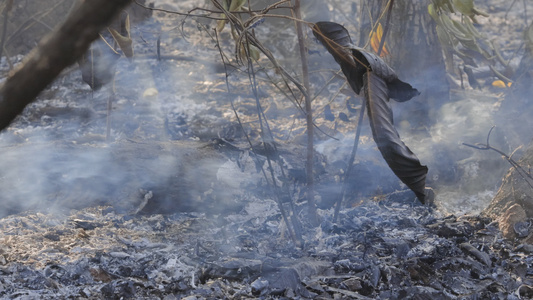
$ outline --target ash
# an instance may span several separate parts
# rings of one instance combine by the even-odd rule
[[[244,134],[255,143],[260,141],[256,101],[251,92],[249,79],[231,68],[228,92],[225,70],[206,24],[196,20],[184,23],[174,15],[158,13],[133,29],[135,59],[119,59],[114,84],[93,92],[82,80],[77,66],[65,71],[0,137],[0,191],[0,299],[451,299],[527,299],[533,297],[533,246],[503,239],[496,223],[475,215],[488,205],[508,165],[499,158],[456,147],[462,141],[484,141],[499,97],[485,91],[459,91],[454,101],[443,106],[428,136],[418,136],[405,130],[401,134],[432,170],[430,185],[437,191],[436,209],[420,205],[410,191],[406,191],[382,161],[367,129],[363,129],[355,174],[348,176],[351,186],[338,223],[333,223],[333,204],[341,187],[338,178],[344,172],[353,141],[357,100],[350,94],[331,98],[341,90],[345,79],[330,82],[326,97],[316,98],[316,123],[324,134],[317,136],[317,194],[321,224],[316,228],[304,223],[302,241],[293,242],[266,181],[257,169],[266,160],[254,161]],[[272,127],[275,141],[280,141],[280,160],[291,176],[290,191],[300,220],[306,220],[303,192],[305,123],[303,114],[270,83],[271,69],[259,71],[259,100]],[[296,39],[292,30],[283,31],[283,39],[266,21],[254,30],[270,42],[276,57],[288,57]],[[178,10],[196,7],[200,1],[157,1],[156,6]],[[233,47],[228,29],[222,35],[220,45],[230,52]],[[106,137],[107,100],[112,97],[110,137]],[[330,77],[311,77],[315,91]],[[232,99],[245,129],[241,128],[228,100]],[[4,78],[10,68],[3,58],[0,67]],[[338,117],[332,120],[324,115],[326,105]],[[24,57],[20,55],[10,59],[15,66]],[[473,120],[472,126],[464,126],[461,120]],[[323,62],[323,57],[311,56],[311,60]],[[517,30],[506,34],[518,37]]]
[[[320,211],[324,220],[318,228],[305,231],[303,247],[295,247],[284,234],[285,228],[274,201],[253,199],[239,213],[211,215],[195,213],[155,214],[147,216],[136,216],[115,213],[111,207],[94,207],[73,211],[69,214],[26,213],[3,218],[0,222],[1,237],[0,262],[0,296],[11,299],[102,299],[325,299],[523,299],[532,295],[532,248],[528,245],[516,246],[502,239],[495,224],[477,217],[453,217],[437,218],[426,207],[411,203],[403,203],[397,199],[415,200],[401,192],[388,198],[361,203],[356,207],[341,211],[340,224],[331,224],[332,210]]]

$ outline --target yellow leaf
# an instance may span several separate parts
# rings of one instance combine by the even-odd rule
[[[247,1],[248,0],[232,0],[230,6],[229,11],[231,12],[236,11],[240,11],[241,9]]]
[[[500,80],[496,80],[492,82],[492,86],[494,87],[501,88],[511,87],[512,83],[510,82],[507,83],[507,86],[504,81]]]
[[[428,12],[432,18],[436,21],[438,20],[438,16],[434,6],[433,4],[429,4],[428,7]]]
[[[383,29],[380,23],[378,23],[378,25],[375,31],[376,32],[372,31],[370,34],[370,43],[373,50],[373,51],[377,53],[383,34]],[[383,57],[389,55],[389,53],[386,47],[386,42],[383,44],[383,48],[381,54],[379,55]]]

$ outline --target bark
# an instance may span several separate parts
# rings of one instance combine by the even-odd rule
[[[5,129],[25,107],[35,99],[41,91],[47,87],[60,73],[63,69],[76,62],[83,54],[92,42],[98,37],[98,33],[108,25],[116,14],[128,4],[131,0],[119,0],[113,1],[101,0],[84,1],[79,7],[72,12],[64,23],[41,41],[38,47],[31,52],[21,68],[10,77],[0,89],[0,130]]]
[[[515,230],[521,223],[530,222],[533,217],[533,179],[526,168],[525,172],[516,168],[511,168],[507,174],[503,179],[502,184],[496,195],[487,208],[483,212],[483,214],[497,221],[500,229],[506,238],[524,238]],[[533,164],[533,144],[530,144],[525,154],[518,162],[518,166],[526,167]],[[533,242],[533,231],[529,229],[529,234],[525,237],[528,244]]]
[[[314,133],[313,112],[311,104],[309,76],[307,52],[305,45],[305,38],[304,36],[301,22],[296,22],[298,41],[302,66],[302,73],[303,81],[306,92],[304,95],[307,127],[307,144],[306,167],[307,198],[308,204],[308,211],[310,223],[314,226],[319,225],[316,209],[316,204],[314,198],[314,174],[313,170],[314,158]],[[295,17],[298,19],[302,19],[300,7],[300,0],[295,0],[294,9]]]

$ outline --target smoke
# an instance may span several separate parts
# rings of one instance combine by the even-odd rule
[[[178,211],[207,210],[209,206],[204,200],[218,203],[221,208],[234,206],[235,195],[239,193],[233,188],[221,189],[216,182],[219,171],[228,160],[205,141],[192,140],[185,136],[182,141],[173,141],[168,126],[169,118],[178,113],[185,116],[187,122],[208,109],[204,100],[193,96],[195,87],[202,86],[211,79],[209,68],[190,61],[171,60],[160,63],[153,59],[140,58],[131,62],[123,58],[118,61],[114,86],[110,84],[93,93],[81,79],[81,72],[77,69],[71,70],[55,81],[17,120],[9,129],[0,134],[0,147],[2,155],[0,162],[0,217],[28,210],[58,212],[98,205],[110,205],[120,213],[169,213]],[[106,141],[107,100],[112,96],[111,139]],[[232,174],[238,170],[225,170],[225,176],[234,177],[241,176]],[[218,128],[214,128],[210,134],[216,136]],[[198,132],[189,132],[188,136],[195,136]]]
[[[263,180],[257,173],[257,165],[250,157],[246,157],[246,167],[229,159],[207,142],[214,138],[234,138],[238,141],[245,140],[230,105],[230,99],[234,100],[246,131],[255,142],[259,140],[256,106],[247,75],[230,67],[230,92],[226,91],[224,69],[214,42],[201,26],[193,21],[185,23],[187,37],[174,28],[164,32],[154,20],[140,26],[145,43],[136,44],[136,55],[133,61],[121,58],[117,65],[111,122],[111,141],[105,142],[106,110],[107,102],[112,92],[111,84],[94,93],[81,81],[81,73],[74,69],[65,73],[6,131],[0,133],[0,147],[2,155],[0,162],[0,217],[27,210],[46,210],[59,211],[95,205],[111,205],[119,212],[162,212],[238,208],[244,194]],[[462,143],[485,143],[488,132],[493,125],[504,125],[497,117],[503,115],[498,105],[502,99],[487,91],[454,91],[450,98],[427,103],[428,95],[423,94],[409,102],[392,104],[396,125],[402,139],[429,169],[428,184],[437,191],[437,201],[443,211],[453,213],[476,213],[487,205],[509,166],[498,154],[464,147]],[[350,111],[346,104],[351,94],[342,92],[332,99],[345,81],[337,77],[314,102],[316,124],[319,128],[316,149],[324,158],[319,164],[327,165],[326,174],[317,174],[317,189],[325,202],[335,198],[341,188],[338,174],[344,173],[353,144],[359,99],[355,98]],[[385,164],[371,137],[371,132],[365,119],[354,171],[348,178],[350,185],[349,194],[355,198],[366,198],[405,188]],[[260,88],[260,102],[264,105],[272,130],[282,145],[303,145],[305,138],[304,114],[273,85],[272,78],[277,79],[275,71],[265,68],[256,72]],[[295,55],[295,38],[291,21],[269,19],[254,29],[259,40],[263,41],[292,73],[298,73],[300,60]],[[518,145],[509,143],[507,137],[515,134],[503,126],[498,126],[491,135],[491,144],[509,153]],[[330,56],[323,54],[310,54],[311,65],[315,70],[336,69],[336,64]],[[406,78],[414,87],[435,84],[432,68],[428,66],[422,77]],[[316,92],[332,75],[315,72],[311,74],[313,88]],[[313,20],[334,19],[331,4],[321,4],[328,7],[315,15],[306,15]],[[222,47],[231,54],[234,49],[229,28],[220,35]],[[332,122],[325,119],[324,108],[328,104],[335,118]],[[156,40],[161,37],[161,61],[156,60]],[[308,45],[311,52],[323,52],[321,46]],[[430,110],[428,115],[420,115],[421,105]],[[515,107],[505,107],[506,115],[512,115]],[[298,160],[303,164],[306,155],[296,155]],[[165,16],[167,22],[175,16]],[[197,1],[189,1],[193,7]]]

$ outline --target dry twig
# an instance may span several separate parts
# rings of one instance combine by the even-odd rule
[[[530,172],[525,170],[522,166],[512,158],[512,154],[508,155],[502,151],[490,145],[490,136],[495,126],[492,126],[488,133],[487,137],[486,144],[477,143],[476,145],[465,143],[461,143],[465,146],[473,148],[479,150],[490,150],[494,151],[498,153],[511,164],[511,165],[533,190],[533,177]]]

